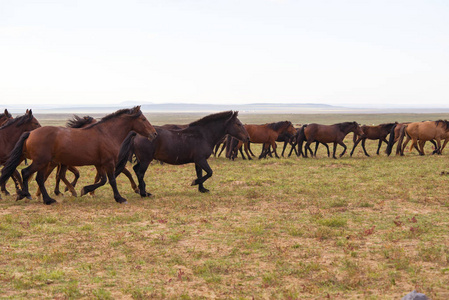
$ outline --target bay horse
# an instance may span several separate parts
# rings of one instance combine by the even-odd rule
[[[88,126],[97,122],[93,117],[89,116],[80,117],[74,114],[73,118],[69,119],[66,124],[66,128],[83,128]],[[59,186],[61,178],[61,165],[59,165],[56,174],[56,182],[54,192],[56,195],[60,195]],[[77,168],[73,166],[67,166],[67,170],[71,171],[75,175],[74,181],[71,182],[72,187],[75,187],[80,176],[80,174]],[[131,186],[133,190],[137,191],[138,188],[133,178],[131,173],[124,167],[123,174],[129,179]],[[95,178],[95,182],[99,182],[100,178],[99,172]],[[52,170],[48,170],[46,177],[48,177]],[[70,188],[66,187],[66,192]],[[72,195],[76,197],[76,193]],[[95,194],[92,191],[91,194]]]
[[[197,184],[199,192],[204,193],[210,191],[203,186],[206,180],[212,176],[213,172],[207,161],[213,152],[214,146],[227,134],[245,141],[249,140],[248,134],[244,127],[238,118],[238,112],[227,111],[209,115],[191,123],[185,128],[176,130],[155,126],[158,136],[154,141],[150,141],[140,136],[136,136],[130,143],[123,143],[119,154],[118,163],[116,169],[116,174],[118,174],[126,164],[128,159],[133,152],[136,157],[137,163],[133,168],[138,178],[140,194],[143,197],[152,195],[145,190],[144,175],[151,161],[154,159],[173,165],[180,165],[194,162],[197,178],[192,182],[192,186]],[[206,173],[205,177],[202,175],[203,169]]]
[[[304,136],[306,140],[304,154],[306,158],[309,150],[313,158],[312,149],[311,151],[310,144],[314,142],[326,143],[333,143],[333,153],[332,157],[336,160],[336,156],[335,156],[337,144],[341,145],[344,149],[340,156],[341,157],[346,153],[347,147],[343,141],[347,134],[351,132],[355,133],[358,135],[363,135],[363,132],[360,127],[358,123],[354,121],[355,122],[347,122],[339,123],[331,125],[325,125],[313,123],[309,124],[304,129]],[[298,151],[302,146],[303,140],[298,143]],[[354,139],[356,136],[354,134]]]
[[[6,122],[0,127],[0,165],[4,165],[8,159],[16,143],[24,132],[31,131],[37,128],[41,127],[38,121],[33,115],[31,110],[27,110],[27,112],[22,116],[14,118],[8,118]],[[19,190],[19,185],[22,186],[22,180],[20,174],[16,170],[12,175],[16,186],[16,190]],[[6,195],[10,195],[6,188],[6,181],[1,184],[1,191]]]
[[[0,115],[0,126],[4,124],[7,120],[12,119],[12,115],[9,113],[7,109],[5,109],[3,114],[2,112]]]
[[[25,157],[32,160],[32,165],[22,170],[23,188],[19,193],[17,200],[30,196],[28,188],[28,180],[33,173],[37,172],[36,179],[45,204],[51,204],[57,202],[48,195],[45,186],[45,176],[48,168],[52,165],[62,164],[61,167],[74,166],[94,165],[101,177],[100,182],[83,187],[81,195],[88,193],[105,184],[108,178],[114,194],[114,199],[119,203],[123,203],[127,200],[121,196],[117,188],[114,170],[117,159],[118,150],[120,143],[131,136],[130,132],[134,131],[141,134],[150,140],[154,139],[158,134],[142,113],[139,105],[131,109],[123,109],[106,116],[96,123],[84,128],[70,128],[50,126],[41,127],[33,131],[22,134],[11,153],[10,157],[6,162],[0,177],[0,184],[6,181]],[[73,186],[63,177],[61,178],[73,193]]]
[[[264,150],[259,157],[260,160],[264,156],[265,152],[269,151],[268,147],[271,146],[274,152],[276,158],[280,158],[277,153],[276,148],[277,148],[276,143],[278,136],[284,133],[287,133],[293,136],[297,132],[293,125],[290,121],[280,121],[282,122],[269,123],[261,125],[245,124],[245,128],[249,135],[251,143],[260,143],[264,144],[263,147]],[[245,151],[250,160],[250,155],[248,151],[249,145],[248,141],[244,145]]]
[[[289,153],[288,157],[290,157],[293,151],[294,150],[297,156],[297,157],[304,156],[302,157],[307,157],[302,150],[302,146],[304,141],[307,141],[304,131],[308,124],[303,124],[297,131],[297,133],[295,137],[295,141]],[[316,140],[315,150],[313,154],[313,156],[317,156],[316,155],[320,142]],[[321,144],[325,146],[327,150],[327,156],[330,157],[330,155],[329,146],[325,143],[321,143]],[[298,150],[296,150],[296,147],[298,147]]]
[[[379,140],[376,154],[379,155],[380,147],[381,149],[382,141],[388,145],[386,138],[390,133],[392,128],[398,123],[396,122],[394,123],[387,123],[376,125],[371,126],[369,125],[365,125],[361,126],[362,132],[363,130],[363,135],[358,135],[350,154],[351,158],[357,145],[361,142],[363,150],[365,155],[369,157],[370,156],[367,152],[365,147],[365,143],[367,139],[374,140]]]
[[[449,121],[445,120],[440,120],[436,121],[432,121],[414,122],[404,125],[401,131],[398,143],[402,144],[400,153],[402,157],[404,154],[404,150],[410,140],[412,141],[410,149],[414,148],[418,151],[419,155],[425,155],[424,150],[424,146],[427,141],[435,140],[437,146],[434,152],[441,154],[442,149],[443,149],[449,140]],[[441,140],[445,140],[442,148],[441,146]],[[403,137],[406,137],[406,139],[402,145]]]

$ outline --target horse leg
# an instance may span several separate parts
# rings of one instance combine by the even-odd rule
[[[326,144],[328,143],[321,143],[326,147],[327,151],[327,156],[330,157],[330,150],[328,145]]]
[[[311,157],[313,157],[313,153],[311,149],[310,150],[310,146],[311,142],[307,141],[304,147],[304,157],[307,158],[308,158],[308,155],[307,154],[309,150]]]
[[[446,145],[449,141],[449,139],[445,139],[443,144],[439,152],[440,156],[442,153],[442,152]]]
[[[127,200],[121,196],[118,190],[116,182],[115,169],[115,165],[113,162],[107,169],[107,175],[109,182],[110,185],[113,191],[115,201],[119,203],[127,203]]]
[[[73,188],[75,188],[76,184],[80,177],[80,174],[77,168],[73,166],[67,166],[67,169],[72,172],[74,176],[74,180],[70,183]],[[67,186],[66,185],[65,191],[67,192],[69,190]]]
[[[345,153],[347,149],[347,147],[343,142],[343,141],[337,143],[342,146],[344,149],[342,153],[341,153],[339,157],[342,157]],[[335,154],[335,149],[334,152]]]
[[[68,168],[68,166],[64,165],[60,165],[58,175],[59,179],[63,181],[70,192],[71,192],[72,196],[77,197],[77,194],[74,188],[71,184],[67,179],[66,176],[66,172]]]
[[[134,190],[132,191],[138,192],[138,188],[132,176],[132,175],[129,170],[125,167],[122,172],[129,180],[130,181],[131,187]]]
[[[56,200],[50,197],[45,187],[45,181],[47,173],[48,173],[47,168],[42,168],[37,171],[36,180],[37,183],[39,187],[40,192],[41,192],[44,204],[49,205],[57,202]],[[54,168],[50,169],[53,170],[53,169]]]
[[[239,147],[237,151],[238,152],[239,151],[241,155],[243,160],[246,160],[246,158],[243,152],[242,147]]]
[[[333,156],[331,156],[335,159],[337,159],[336,155],[335,157],[336,152],[336,148],[337,144],[335,141],[333,144]]]
[[[404,156],[404,149],[406,149],[406,147],[409,141],[410,141],[410,137],[408,136],[407,135],[406,139],[402,145],[399,145],[399,144],[398,142],[398,147],[400,146],[400,154],[402,156]]]
[[[100,182],[85,186],[81,189],[81,193],[80,196],[82,196],[95,190],[99,187],[105,185],[107,181],[106,174],[105,170],[97,166],[96,167],[97,171],[97,175],[101,176],[100,177]]]
[[[244,150],[248,157],[248,160],[252,160],[251,156],[248,149],[249,149],[249,142],[246,142],[242,145],[244,146]]]
[[[273,140],[271,144],[272,147],[276,158],[280,158],[277,153],[277,149],[276,151],[277,147],[276,142]]]
[[[202,159],[197,162],[195,162],[195,166],[197,175],[198,178],[196,179],[192,182],[192,186],[194,185],[198,185],[198,189],[201,193],[205,193],[210,191],[208,189],[204,188],[203,184],[206,180],[212,176],[213,172],[208,163],[206,159]],[[202,169],[206,172],[206,176],[202,176]]]
[[[359,143],[362,139],[361,137],[358,137],[356,141],[353,146],[352,150],[350,154],[350,156],[351,158],[353,154],[355,149]]]
[[[58,165],[57,168],[55,180],[55,183],[54,194],[57,195],[61,194],[59,188],[61,177],[61,165]],[[65,170],[64,171],[65,173]],[[48,175],[49,177],[49,174]],[[67,189],[67,186],[66,187]]]
[[[247,144],[249,152],[250,152],[253,157],[255,157],[255,155],[252,151],[250,147],[251,142],[248,142]]]
[[[288,141],[284,141],[284,144],[283,149],[281,153],[281,156],[284,157],[284,153],[287,146],[288,145]]]
[[[137,164],[133,166],[133,169],[137,177],[138,181],[139,193],[141,197],[150,197],[153,195],[152,194],[146,191],[146,184],[144,180],[144,176],[147,169],[151,161],[152,160],[140,160]]]
[[[419,145],[419,149],[416,147],[420,155],[425,155],[424,148],[424,146],[426,142],[425,140],[420,140],[418,144]]]
[[[56,175],[56,179],[58,179],[59,165],[54,163],[48,163],[46,168],[44,178],[44,182],[46,181],[51,174],[53,170],[57,167],[58,167],[58,170]],[[58,195],[60,194],[59,189],[59,183],[55,188],[55,194]],[[36,192],[36,196],[38,197],[42,194],[39,187]],[[56,190],[56,188],[57,186],[58,190]]]
[[[226,147],[226,143],[223,143],[223,144],[220,151],[217,156],[217,157],[221,157],[220,156]],[[216,153],[218,149],[214,152]]]
[[[315,150],[312,156],[317,157],[317,152],[319,144],[319,143],[317,140],[315,143]]]
[[[368,157],[369,157],[371,156],[367,153],[365,145],[366,141],[366,139],[363,139],[362,142],[362,148],[364,152],[364,154]],[[377,151],[377,155],[378,154],[381,143],[381,141],[379,141],[379,146]]]

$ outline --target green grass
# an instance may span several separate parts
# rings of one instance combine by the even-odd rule
[[[449,233],[447,185],[449,177],[440,173],[448,170],[447,155],[419,157],[416,152],[406,153],[406,157],[365,156],[359,146],[352,158],[347,155],[337,160],[327,158],[321,146],[317,159],[287,158],[246,161],[215,158],[209,160],[215,175],[204,184],[212,192],[202,195],[190,183],[195,176],[194,165],[176,166],[152,164],[146,174],[147,188],[155,197],[142,199],[130,189],[129,183],[123,175],[118,178],[119,191],[129,200],[127,205],[116,204],[108,185],[97,190],[95,195],[76,198],[67,193],[56,198],[59,204],[48,207],[39,199],[16,201],[14,196],[4,196],[0,203],[0,293],[3,298],[137,299],[260,298],[270,299],[327,298],[397,299],[416,289],[434,299],[447,299],[449,295]],[[91,167],[82,167],[78,190],[93,180],[95,174]],[[377,143],[368,141],[368,152],[374,154]],[[47,190],[52,190],[54,182],[50,177]],[[31,184],[32,194],[37,190],[34,179]],[[166,123],[184,123],[177,119]],[[331,116],[336,120],[347,116]],[[255,153],[261,149],[254,145]],[[13,191],[12,182],[7,187]]]

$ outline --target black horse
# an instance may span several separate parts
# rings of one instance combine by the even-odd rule
[[[248,133],[238,118],[238,112],[227,111],[210,115],[189,124],[186,128],[180,129],[168,129],[161,126],[155,126],[158,135],[156,139],[150,142],[148,139],[138,136],[130,140],[130,143],[123,143],[120,151],[115,174],[119,174],[127,163],[129,157],[134,153],[137,159],[137,163],[133,168],[137,176],[139,183],[139,192],[142,197],[151,196],[145,189],[144,175],[151,161],[154,159],[173,165],[178,165],[190,163],[195,163],[197,178],[192,183],[192,185],[198,185],[198,190],[203,193],[208,192],[208,189],[204,188],[203,183],[212,176],[212,170],[208,164],[207,160],[213,152],[214,146],[227,134],[244,141],[249,141]],[[203,170],[207,173],[204,177],[202,174]]]

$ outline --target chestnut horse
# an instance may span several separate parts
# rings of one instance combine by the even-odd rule
[[[441,154],[442,150],[445,146],[449,140],[449,121],[445,120],[440,120],[436,121],[432,121],[416,122],[410,123],[406,125],[402,128],[398,143],[402,144],[401,147],[401,156],[404,155],[404,150],[410,140],[412,140],[412,145],[411,143],[410,149],[414,148],[418,151],[420,155],[424,155],[424,146],[426,141],[430,141],[435,139],[437,144],[436,148],[434,152]],[[445,140],[442,148],[441,146],[441,140]],[[402,145],[403,137],[406,137],[406,139]]]
[[[80,117],[74,114],[74,118],[68,120],[66,124],[66,128],[83,128],[88,126],[97,122],[93,117],[89,116]],[[67,166],[67,169],[73,173],[75,177],[73,182],[71,182],[72,187],[75,187],[78,180],[80,176],[80,174],[77,168],[73,166]],[[62,166],[58,165],[58,169],[56,175],[56,182],[54,192],[56,195],[60,195],[59,186],[61,178],[60,177],[61,167]],[[136,191],[138,188],[130,172],[126,168],[123,170],[123,174],[128,177],[130,181],[132,189]],[[98,182],[100,179],[98,172],[95,179],[95,182]],[[52,170],[48,170],[47,177],[49,176]],[[66,191],[70,190],[66,186]],[[95,192],[91,192],[92,195]]]
[[[342,142],[348,133],[353,132],[358,135],[363,135],[363,132],[357,122],[344,122],[331,125],[325,125],[313,123],[308,125],[304,129],[304,136],[306,140],[305,148],[304,152],[304,156],[307,157],[307,151],[310,151],[311,156],[313,157],[312,151],[309,145],[314,142],[327,143],[333,143],[333,158],[336,159],[336,156],[335,156],[337,144],[341,145],[344,149],[340,156],[341,158],[345,153],[348,147]],[[304,141],[303,139],[298,142],[298,150],[300,150]]]
[[[27,110],[26,114],[22,116],[13,119],[9,118],[0,128],[0,165],[5,164],[11,153],[16,143],[24,132],[31,131],[41,126],[37,120],[33,115],[31,110]],[[13,174],[13,178],[16,186],[16,190],[19,190],[19,185],[22,185],[20,174],[16,170]],[[5,185],[6,181],[1,184],[1,191],[5,193],[5,195],[9,195]],[[7,110],[4,111],[7,113]]]
[[[139,183],[140,195],[143,197],[152,195],[145,190],[144,175],[151,161],[154,159],[173,165],[180,165],[190,163],[194,163],[197,177],[191,185],[198,185],[198,190],[203,193],[210,191],[204,187],[203,183],[212,176],[212,170],[208,164],[207,160],[213,152],[214,146],[227,134],[245,141],[249,140],[249,136],[245,128],[237,117],[239,112],[227,111],[210,115],[189,124],[186,128],[182,129],[176,130],[155,126],[158,136],[153,142],[138,136],[128,144],[124,142],[119,154],[119,158],[116,170],[116,175],[122,170],[131,154],[134,153],[137,159],[137,163],[133,168],[137,176]],[[202,176],[203,169],[207,174]]]
[[[118,192],[114,171],[117,160],[118,148],[121,142],[130,137],[129,133],[134,130],[149,139],[154,139],[158,134],[142,113],[139,106],[132,109],[122,109],[101,119],[100,121],[85,128],[69,128],[49,126],[42,127],[22,135],[13,150],[3,169],[0,179],[0,184],[6,181],[25,157],[33,161],[30,166],[22,170],[23,188],[18,195],[18,200],[24,197],[31,197],[28,188],[28,178],[37,171],[36,179],[45,204],[51,204],[57,202],[49,196],[45,187],[45,176],[49,166],[59,164],[63,167],[72,166],[94,165],[101,177],[101,182],[83,187],[81,195],[88,193],[105,184],[107,180],[106,175],[114,193],[114,199],[121,204],[127,201]],[[73,186],[63,177],[61,178],[73,193]]]
[[[248,124],[244,125],[250,137],[250,143],[263,143],[263,150],[259,158],[260,160],[269,150],[269,146],[271,146],[277,159],[279,157],[276,150],[276,141],[279,135],[286,133],[292,136],[296,134],[296,130],[290,121],[281,121],[281,122],[262,124],[264,125],[254,125]],[[248,151],[249,146],[248,142],[244,144],[244,149],[250,160],[251,159],[250,155]]]
[[[390,132],[390,135],[387,147],[385,152],[388,156],[391,154],[394,144],[399,140],[401,133],[402,128],[406,125],[411,123],[409,122],[405,122],[403,123],[399,123],[393,126]],[[396,155],[400,155],[401,151],[401,143],[398,143],[396,149]],[[434,139],[429,141],[434,145],[435,149],[434,153],[433,154],[437,152],[437,145]]]
[[[365,146],[366,139],[375,140],[379,140],[376,154],[379,155],[380,147],[381,149],[382,141],[388,145],[388,141],[386,139],[391,130],[397,123],[397,122],[393,123],[389,123],[381,124],[373,126],[366,125],[360,126],[364,134],[362,135],[358,135],[350,154],[351,158],[355,149],[360,142],[362,142],[362,147],[365,155],[369,157],[370,156],[367,152]]]

